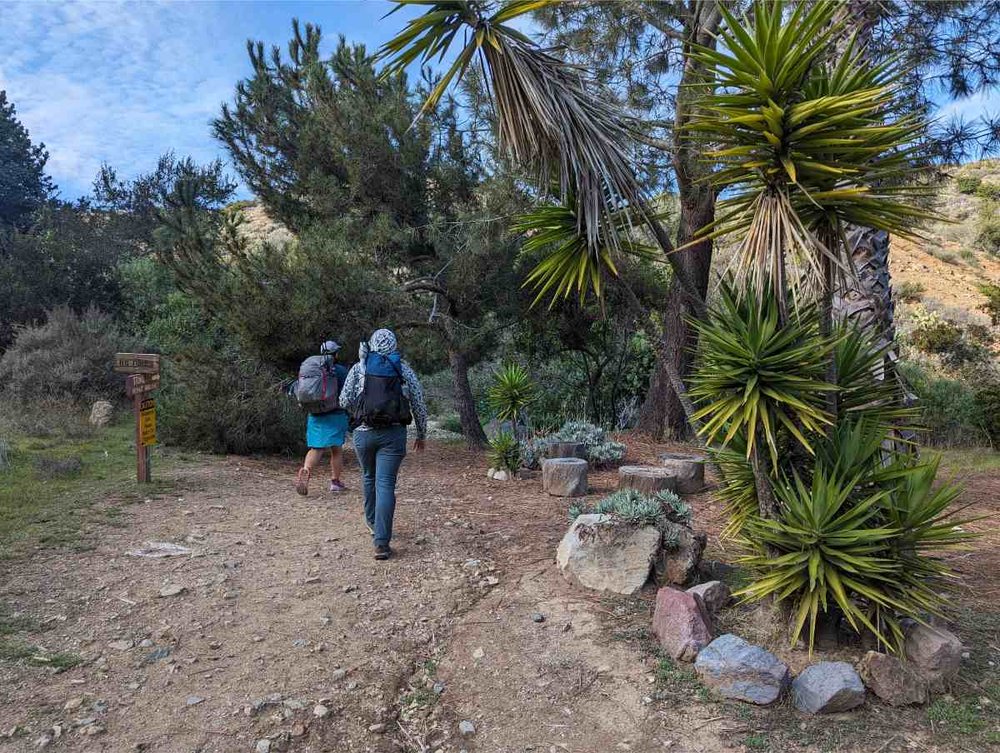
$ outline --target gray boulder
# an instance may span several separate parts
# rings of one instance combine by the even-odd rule
[[[543,488],[549,495],[564,497],[577,497],[586,495],[588,488],[588,461],[577,458],[553,458],[542,461],[542,474]]]
[[[702,600],[709,613],[714,615],[728,604],[731,598],[731,590],[723,581],[713,580],[692,587],[687,589],[687,593],[699,596]]]
[[[114,407],[112,403],[106,400],[98,400],[93,403],[91,409],[89,419],[89,423],[96,427],[104,427],[111,423],[114,412]]]
[[[677,491],[682,494],[687,494],[700,492],[705,487],[704,476],[705,457],[701,455],[677,453],[666,453],[659,456],[660,465],[677,478]]]
[[[879,698],[891,706],[901,706],[927,703],[928,691],[926,683],[912,663],[901,661],[898,657],[869,650],[856,667],[866,686]]]
[[[557,566],[565,578],[574,584],[596,590],[631,595],[639,591],[648,579],[652,562],[660,546],[661,532],[652,526],[638,528],[622,524],[609,515],[586,514],[578,516],[560,542],[556,556]]]
[[[865,699],[865,688],[858,674],[852,666],[845,662],[822,662],[806,668],[792,683],[792,700],[798,710],[811,714],[837,713],[852,709],[863,704]]]
[[[695,594],[666,587],[660,589],[657,593],[653,618],[652,631],[661,646],[673,659],[690,662],[695,660],[696,656],[712,640],[711,620],[700,597]]]
[[[956,676],[960,667],[963,648],[960,639],[944,627],[938,626],[929,626],[915,623],[907,628],[904,647],[906,656],[926,682],[931,690],[938,691],[944,690],[945,684]]]
[[[656,583],[661,586],[673,585],[682,586],[690,582],[697,573],[703,552],[708,539],[704,533],[696,533],[683,524],[671,522],[666,527],[663,534],[663,546],[656,562]]]
[[[789,671],[787,666],[771,653],[762,648],[748,643],[736,635],[727,634],[715,639],[699,653],[694,665],[695,670],[704,684],[726,698],[762,705],[768,705],[778,700],[789,683]]]

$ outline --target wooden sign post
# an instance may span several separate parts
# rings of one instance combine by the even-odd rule
[[[151,481],[151,467],[149,447],[157,443],[156,432],[156,415],[155,400],[148,394],[160,387],[160,354],[146,354],[116,353],[115,371],[127,374],[126,383],[126,394],[132,398],[136,425],[137,482],[146,483]]]

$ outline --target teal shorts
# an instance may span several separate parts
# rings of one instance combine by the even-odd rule
[[[333,447],[339,447],[344,444],[348,427],[348,414],[342,410],[319,415],[309,414],[307,418],[307,446],[311,449],[323,449]]]

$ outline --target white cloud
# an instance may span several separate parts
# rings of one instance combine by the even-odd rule
[[[969,96],[953,100],[942,105],[937,112],[935,116],[945,121],[958,118],[968,121],[973,120],[988,114],[995,115],[1000,114],[1000,91],[992,90],[978,92]]]
[[[36,142],[44,141],[51,155],[48,167],[67,199],[86,192],[102,161],[109,161],[124,175],[150,169],[158,155],[169,148],[205,161],[220,153],[208,133],[210,120],[218,111],[219,103],[231,96],[235,79],[221,74],[223,58],[232,56],[213,39],[212,31],[221,22],[212,6],[192,3],[164,3],[84,2],[68,3],[0,2],[0,48],[6,52],[0,63],[0,83]]]

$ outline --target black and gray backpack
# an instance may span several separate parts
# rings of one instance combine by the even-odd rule
[[[341,387],[332,359],[326,355],[318,355],[307,358],[301,365],[294,391],[295,397],[301,409],[315,415],[328,413],[339,409],[339,396]]]

